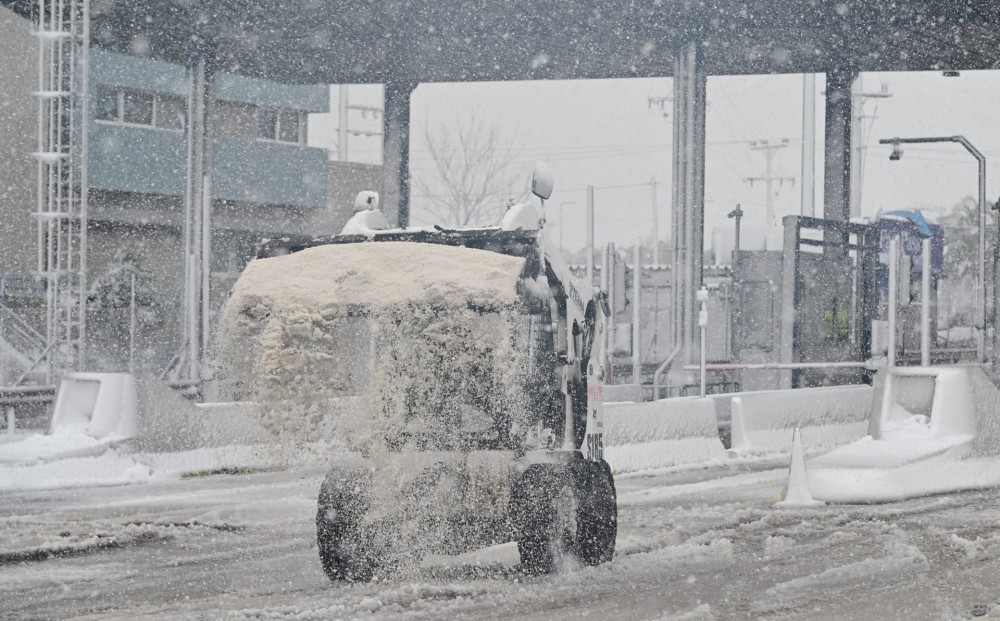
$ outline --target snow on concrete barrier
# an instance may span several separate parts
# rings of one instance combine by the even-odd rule
[[[927,367],[923,368],[899,368],[880,373],[876,380],[877,394],[871,410],[869,436],[809,461],[810,479],[815,497],[832,502],[885,502],[929,494],[981,487],[1000,486],[1000,474],[996,458],[1000,453],[1000,423],[997,419],[1000,393],[979,368]]]
[[[604,410],[604,435],[605,457],[615,471],[624,472],[689,463],[697,463],[725,457],[725,450],[719,438],[713,400],[684,397],[641,403],[606,403]]]
[[[803,445],[806,450],[836,447],[856,440],[866,435],[873,396],[873,387],[865,385],[841,386],[744,393],[731,399],[731,445],[734,450],[754,452],[786,452],[790,450],[794,428],[801,428]]]
[[[135,436],[137,427],[137,395],[134,377],[125,373],[71,373],[64,377],[59,388],[50,430],[54,433],[61,430],[74,430],[95,438],[126,439]]]

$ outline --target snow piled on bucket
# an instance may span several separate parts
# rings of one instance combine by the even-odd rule
[[[415,438],[431,438],[437,450],[457,450],[464,418],[506,416],[521,409],[524,367],[512,341],[517,330],[518,284],[526,259],[473,249],[412,242],[381,242],[320,246],[289,255],[253,261],[234,288],[220,325],[218,368],[223,398],[260,403],[261,422],[267,429],[291,442],[309,442],[320,438],[337,439],[356,449],[367,450],[374,442],[401,443],[401,430]]]

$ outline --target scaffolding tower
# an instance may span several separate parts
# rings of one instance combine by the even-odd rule
[[[84,369],[86,365],[87,229],[88,89],[89,23],[89,0],[38,0],[36,21],[39,50],[37,103],[38,107],[37,174],[37,268],[46,288],[46,313],[45,346],[28,371],[43,370],[47,384],[51,385],[61,372]]]

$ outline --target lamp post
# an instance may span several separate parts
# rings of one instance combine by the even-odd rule
[[[978,162],[979,187],[978,191],[979,221],[977,273],[976,320],[979,330],[977,344],[977,361],[986,362],[985,336],[986,332],[985,310],[986,306],[986,231],[987,215],[986,192],[986,160],[984,155],[962,135],[941,137],[901,138],[881,139],[878,143],[894,145],[889,160],[898,161],[904,152],[899,148],[901,144],[922,144],[948,142],[961,144]],[[1000,346],[994,335],[994,351]],[[994,320],[996,316],[996,309],[994,309]]]

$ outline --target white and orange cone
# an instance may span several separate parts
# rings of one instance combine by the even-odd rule
[[[780,496],[780,500],[775,506],[779,508],[803,508],[823,506],[824,502],[813,498],[809,489],[808,479],[799,428],[794,428],[788,480]]]

